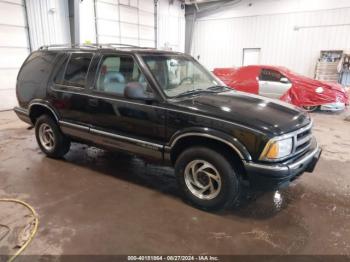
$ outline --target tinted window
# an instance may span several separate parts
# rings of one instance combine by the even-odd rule
[[[69,62],[67,66],[64,78],[64,84],[67,85],[73,86],[84,87],[87,73],[92,58],[92,54],[72,54]]]
[[[56,58],[56,53],[51,53],[35,52],[30,55],[30,56],[25,62],[19,74],[20,78],[19,80],[31,81],[37,83],[43,83],[48,77],[55,58]]]
[[[30,56],[26,61],[18,75],[18,84],[21,89],[21,92],[18,92],[19,98],[20,100],[24,99],[28,99],[33,93],[38,97],[44,96],[46,91],[46,85],[49,79],[52,70],[54,65],[55,65],[56,53],[52,52],[33,52]]]
[[[282,77],[285,77],[282,74],[277,71],[268,69],[262,69],[259,78],[262,81],[266,81],[279,82]]]
[[[53,79],[54,82],[58,84],[62,84],[63,83],[63,79],[66,67],[69,57],[70,56],[65,56],[65,57],[61,59],[61,61],[57,62],[60,64],[56,65],[59,67]]]
[[[143,86],[146,91],[147,85],[146,79],[140,70],[137,64],[131,56],[111,56],[109,57],[105,57],[102,62],[100,67],[96,84],[96,90],[123,96],[126,85],[130,83],[138,83]]]

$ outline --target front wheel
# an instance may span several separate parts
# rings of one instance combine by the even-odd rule
[[[313,112],[317,110],[318,108],[318,106],[303,106],[303,109],[307,111],[308,112]]]
[[[203,147],[194,147],[186,150],[179,156],[175,164],[175,171],[180,189],[182,192],[185,199],[193,205],[201,209],[208,210],[218,210],[227,208],[232,206],[238,199],[241,188],[240,187],[240,181],[237,173],[229,162],[225,157],[214,150]]]

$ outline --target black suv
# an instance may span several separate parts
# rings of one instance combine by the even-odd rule
[[[14,109],[20,119],[35,126],[36,139],[42,151],[50,157],[60,158],[67,153],[72,141],[84,143],[112,150],[121,150],[148,159],[153,159],[165,165],[174,166],[179,186],[186,199],[194,205],[207,210],[212,210],[230,207],[237,199],[244,184],[258,189],[273,190],[286,185],[305,171],[312,172],[319,158],[321,151],[311,133],[312,122],[307,114],[296,107],[282,102],[235,91],[227,87],[190,56],[181,53],[129,46],[108,44],[100,45],[69,47],[46,46],[30,54],[24,63],[18,75],[16,89],[19,106]]]

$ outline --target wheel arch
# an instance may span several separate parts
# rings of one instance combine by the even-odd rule
[[[46,114],[50,116],[56,121],[58,122],[59,120],[58,114],[56,112],[52,107],[43,102],[32,102],[29,106],[29,116],[31,121],[34,126],[37,119],[37,118],[44,114]]]
[[[239,142],[236,138],[229,136],[222,132],[206,128],[206,133],[201,132],[192,130],[193,131],[183,132],[174,137],[169,144],[166,151],[168,151],[168,157],[172,164],[176,163],[176,160],[183,150],[190,147],[197,146],[203,146],[222,151],[224,154],[233,165],[238,163],[238,167],[244,172],[243,160],[251,160],[251,157],[248,151],[243,144]]]

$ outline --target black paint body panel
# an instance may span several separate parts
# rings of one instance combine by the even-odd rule
[[[259,162],[258,158],[269,139],[294,131],[309,124],[311,120],[305,113],[296,107],[282,102],[244,93],[233,91],[226,91],[219,93],[201,93],[176,99],[166,99],[152,75],[142,61],[141,55],[153,52],[165,53],[161,51],[149,50],[128,50],[122,51],[98,49],[64,49],[60,50],[43,50],[32,53],[27,59],[20,70],[17,81],[17,96],[20,108],[15,109],[21,119],[30,122],[31,108],[43,104],[57,118],[63,132],[77,141],[98,145],[106,148],[123,150],[138,155],[155,159],[161,161],[168,160],[172,148],[179,137],[188,134],[201,135],[217,139],[228,144],[238,152],[240,157],[243,161]],[[138,64],[156,96],[155,101],[132,100],[98,92],[94,88],[98,66],[104,54],[122,53],[132,56]],[[93,58],[89,68],[85,87],[75,87],[62,85],[59,81],[54,79],[60,69],[67,63],[69,55],[74,52],[84,52],[93,53]]]

